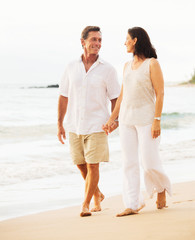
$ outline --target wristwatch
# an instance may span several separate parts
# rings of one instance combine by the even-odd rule
[[[155,117],[153,118],[160,121],[161,119],[161,117]]]

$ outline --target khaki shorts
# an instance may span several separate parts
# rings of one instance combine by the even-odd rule
[[[109,160],[109,153],[107,135],[103,132],[94,133],[87,135],[78,135],[74,133],[70,132],[69,134],[70,150],[71,156],[73,160],[74,164],[78,165],[87,163],[91,164],[95,164],[101,162],[108,162]]]

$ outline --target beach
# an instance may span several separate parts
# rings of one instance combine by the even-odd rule
[[[186,2],[182,1],[100,1],[92,7],[91,0],[80,1],[16,1],[3,1],[1,8],[1,36],[0,109],[0,240],[72,240],[76,239],[105,240],[195,240],[195,96],[195,71],[193,50],[195,34],[193,30],[195,26],[193,18],[195,2],[191,0]],[[138,134],[138,153],[140,180],[140,189],[144,196],[146,205],[138,214],[117,218],[116,214],[121,213],[124,209],[122,194],[124,186],[123,149],[119,128],[108,135],[109,162],[100,162],[99,167],[99,177],[98,187],[105,197],[101,203],[102,211],[93,213],[91,217],[80,217],[81,207],[85,197],[85,181],[78,168],[72,161],[70,149],[69,137],[68,118],[66,113],[63,123],[66,134],[64,145],[58,140],[58,128],[60,119],[59,100],[61,81],[65,76],[69,100],[73,98],[76,89],[78,100],[72,104],[70,100],[66,110],[76,120],[82,111],[82,119],[76,124],[78,128],[87,125],[90,132],[89,122],[90,108],[94,100],[98,103],[94,111],[94,120],[98,122],[102,117],[101,110],[108,104],[108,112],[112,112],[115,84],[107,84],[117,77],[121,87],[126,80],[124,68],[128,63],[132,63],[129,70],[138,77],[140,86],[133,92],[131,106],[137,96],[139,100],[135,107],[142,109],[141,105],[149,106],[149,102],[144,99],[151,94],[150,103],[154,105],[153,93],[158,103],[158,91],[161,99],[154,115],[160,118],[159,154],[163,169],[170,181],[172,188],[172,196],[167,196],[167,207],[161,210],[156,208],[157,192],[151,199],[146,191],[143,152],[141,148],[142,141]],[[144,85],[135,70],[142,66],[143,55],[147,59],[154,57],[159,61],[164,83],[162,84],[159,66],[142,67],[144,78],[150,75],[152,82],[147,84],[145,93],[137,95]],[[148,34],[141,53],[143,36],[134,36],[128,33],[135,26],[143,28]],[[88,23],[101,28],[95,35],[82,32]],[[108,64],[115,69],[102,78],[97,71]],[[83,86],[80,81],[81,73],[73,62],[82,60],[84,65]],[[128,83],[134,88],[136,84],[130,76]],[[104,112],[107,116],[101,124],[105,124],[110,116]],[[161,113],[162,94],[164,95],[163,108]],[[72,75],[75,80],[76,88],[72,84]],[[145,51],[149,41],[150,51]],[[147,116],[143,114],[141,120],[145,121]],[[147,149],[148,157],[153,153]],[[129,149],[135,147],[129,142]],[[187,43],[182,37],[187,35]],[[72,107],[78,105],[77,112]],[[91,72],[95,66],[99,69]],[[90,209],[94,207],[92,199]],[[104,102],[100,100],[103,96]]]
[[[123,210],[123,204],[121,195],[116,196],[105,199],[102,203],[102,212],[93,213],[91,217],[82,218],[79,216],[80,206],[70,207],[26,216],[12,219],[0,222],[0,239],[5,240],[63,240],[74,240],[81,239],[90,240],[92,239],[97,240],[101,239],[110,240],[128,239],[137,240],[170,240],[174,239],[181,240],[195,240],[195,181],[190,182],[173,184],[173,196],[171,197],[167,196],[167,203],[168,207],[161,210],[156,209],[155,203],[156,195],[151,199],[144,193],[146,201],[146,207],[141,210],[139,214],[119,218],[114,216],[119,212]]]
[[[92,217],[86,218],[79,218],[80,207],[83,200],[84,182],[78,170],[73,164],[70,157],[68,138],[64,146],[59,143],[57,137],[56,117],[58,93],[58,89],[16,86],[12,87],[7,86],[2,92],[2,103],[0,133],[0,234],[0,240],[17,240],[84,239],[130,239],[135,240],[144,239],[181,239],[188,240],[195,239],[194,229],[195,225],[194,194],[195,185],[194,181],[195,157],[195,103],[194,99],[195,93],[195,88],[183,87],[165,87],[165,99],[162,117],[162,131],[160,151],[163,166],[173,185],[173,196],[168,198],[168,209],[157,210],[155,204],[156,196],[150,200],[145,192],[146,206],[139,214],[122,218],[116,218],[115,215],[123,210],[123,206],[121,194],[122,190],[122,172],[121,149],[118,130],[109,135],[110,163],[101,163],[99,187],[106,197],[102,204],[102,212],[94,213]],[[141,191],[145,191],[143,172],[141,167]],[[14,98],[9,98],[10,93]]]
[[[41,86],[33,86],[33,82],[28,85],[2,86],[2,100],[0,132],[0,221],[51,210],[55,210],[78,205],[82,203],[84,190],[84,182],[78,170],[73,164],[70,156],[68,139],[68,135],[64,146],[57,140],[57,109],[58,89]],[[195,103],[194,99],[195,93],[195,88],[186,87],[165,87],[165,98],[162,119],[162,129],[160,149],[160,154],[164,168],[172,183],[176,183],[194,181],[195,157]],[[100,179],[99,186],[107,198],[121,194],[122,188],[122,172],[121,150],[118,129],[109,135],[110,163],[102,163],[100,167]],[[144,192],[144,185],[143,172],[141,172],[141,188]]]

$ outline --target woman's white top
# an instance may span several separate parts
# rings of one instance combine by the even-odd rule
[[[119,116],[119,122],[127,126],[131,126],[138,125],[142,126],[150,124],[153,122],[155,111],[155,92],[152,83],[150,75],[150,64],[151,58],[147,58],[137,69],[133,70],[132,67],[132,61],[128,62],[124,72],[123,87],[123,98],[121,104]]]

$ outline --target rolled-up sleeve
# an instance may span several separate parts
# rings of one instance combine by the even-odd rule
[[[59,91],[59,95],[61,95],[65,97],[68,97],[69,81],[69,78],[68,69],[67,67],[63,75],[62,76],[61,81],[60,79]]]
[[[117,73],[115,69],[113,68],[112,68],[108,75],[107,80],[106,78],[107,86],[107,90],[108,98],[111,100],[117,98],[118,98],[118,97],[120,93],[120,85],[119,85]]]

